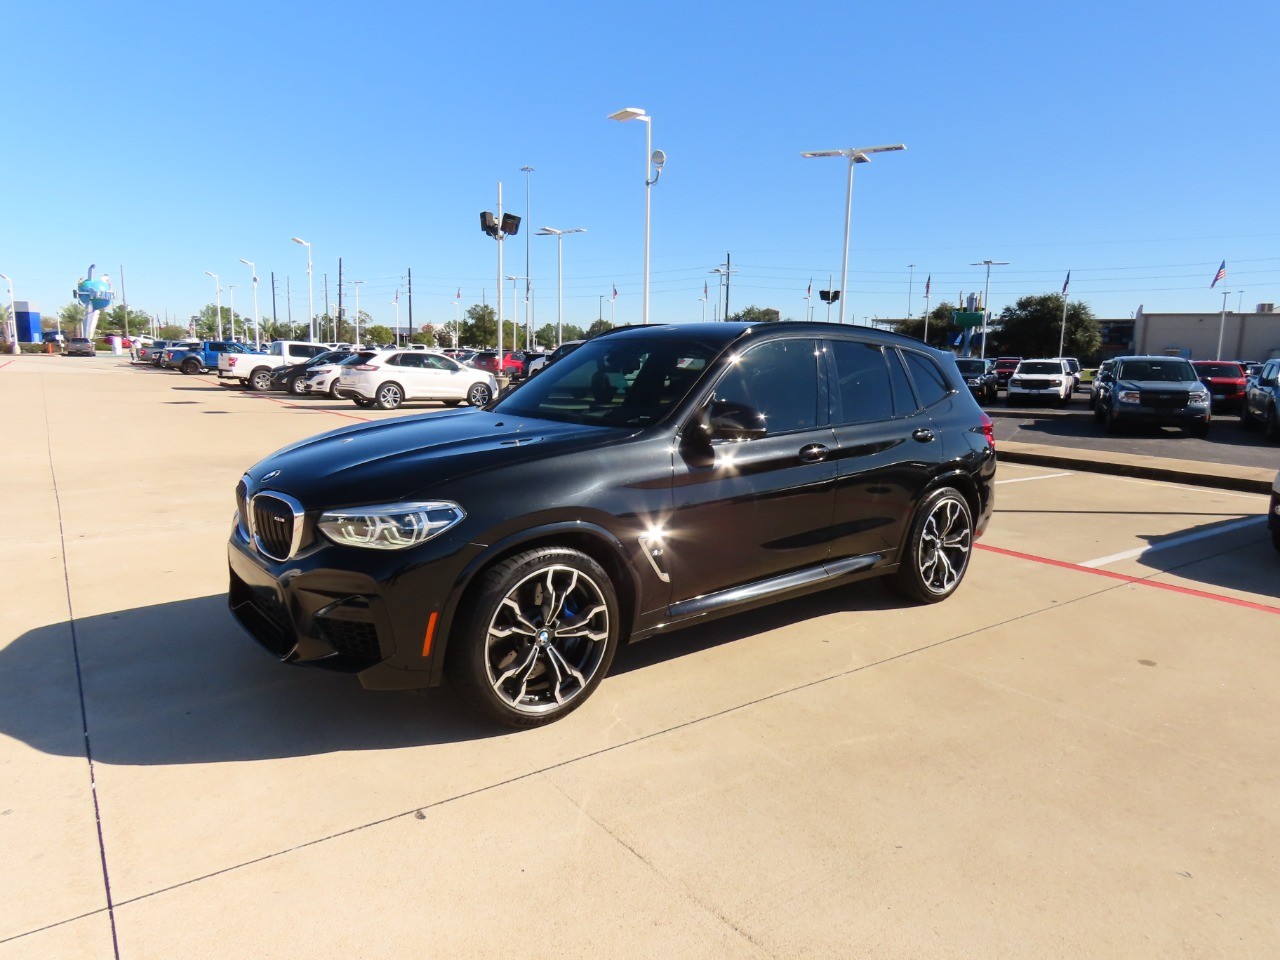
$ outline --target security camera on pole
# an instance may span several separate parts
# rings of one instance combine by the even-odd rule
[[[497,214],[484,210],[480,215],[482,231],[495,239],[498,243],[497,286],[497,366],[496,377],[499,393],[506,388],[510,381],[505,375],[503,342],[502,283],[504,277],[503,264],[503,240],[518,233],[521,217],[502,212],[502,183],[498,182]]]

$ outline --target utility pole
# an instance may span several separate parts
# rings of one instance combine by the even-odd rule
[[[129,334],[128,321],[127,295],[125,291],[124,265],[120,265],[121,294],[123,310],[123,332],[126,338]],[[15,325],[16,332],[16,317],[12,318]]]
[[[325,307],[325,316],[330,318],[330,307],[327,283],[327,273],[323,274],[324,285]]]
[[[271,275],[272,301],[272,316],[273,330],[277,323],[276,283],[274,273],[272,270]]]
[[[410,336],[412,336],[414,330],[413,311],[412,276],[411,266],[407,270],[408,313],[408,317],[410,330]]]
[[[289,327],[289,338],[293,338],[291,303],[291,279],[287,274],[286,279],[286,294],[287,316],[287,320]]]
[[[725,295],[725,312],[724,319],[727,321],[729,317],[729,306],[730,286],[732,270],[731,267],[731,258],[728,251],[726,255]]]
[[[338,285],[338,313],[334,325],[334,341],[341,340],[341,326],[343,310],[343,264],[341,256],[339,260]]]

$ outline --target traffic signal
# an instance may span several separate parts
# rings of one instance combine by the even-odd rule
[[[517,235],[521,219],[520,217],[509,213],[504,213],[502,219],[501,225],[503,234],[507,236]]]

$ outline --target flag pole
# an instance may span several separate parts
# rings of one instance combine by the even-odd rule
[[[928,344],[928,335],[930,315],[929,305],[930,301],[930,287],[931,275],[926,284],[925,293],[926,308],[924,318],[925,322],[924,327],[924,335],[923,340],[926,345]]]

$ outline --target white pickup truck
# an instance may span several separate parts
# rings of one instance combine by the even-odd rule
[[[271,342],[264,353],[238,354],[221,354],[218,361],[218,374],[220,378],[237,379],[250,390],[261,391],[269,390],[272,372],[282,366],[303,363],[329,349],[325,344],[286,340]]]

